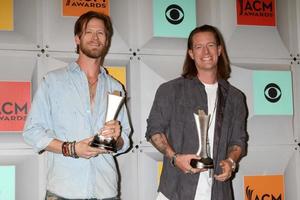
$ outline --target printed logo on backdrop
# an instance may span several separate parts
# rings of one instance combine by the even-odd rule
[[[184,13],[183,9],[179,6],[175,4],[173,4],[167,7],[165,12],[165,16],[169,23],[173,24],[174,25],[180,24],[183,21],[184,17]]]
[[[24,124],[31,105],[31,82],[0,82],[0,132],[19,132],[23,131]]]
[[[264,90],[264,93],[266,100],[272,103],[274,103],[278,102],[281,98],[281,89],[277,84],[273,83],[268,83],[270,84],[267,84]]]
[[[154,37],[168,37],[183,38],[187,38],[191,30],[196,27],[196,5],[195,0],[184,0],[186,1],[178,0],[153,0],[153,21]]]
[[[237,24],[240,25],[250,25],[269,26],[276,26],[276,0],[236,0],[237,18]]]
[[[284,200],[284,177],[281,175],[269,175],[265,176],[245,176],[244,179],[244,188],[245,200]]]
[[[0,31],[13,31],[14,29],[14,22],[13,5],[13,0],[4,0],[0,1]]]
[[[293,100],[291,72],[287,71],[253,71],[253,80],[254,112],[255,115],[293,115]]]
[[[94,11],[106,14],[107,15],[111,14],[110,13],[110,1],[108,0],[62,0],[62,12],[63,16],[79,16],[84,13],[90,11]]]

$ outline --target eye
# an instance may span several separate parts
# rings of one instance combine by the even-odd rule
[[[267,85],[264,90],[264,95],[267,100],[272,103],[275,103],[279,101],[281,97],[282,94],[281,91],[280,87],[276,84],[275,83],[271,83]]]
[[[104,32],[102,31],[97,31],[97,35],[104,35]]]
[[[207,46],[209,48],[215,48],[217,46],[216,43],[210,42],[212,43],[208,43]]]
[[[175,25],[179,24],[183,21],[184,17],[184,13],[183,9],[179,6],[175,4],[171,4],[173,5],[169,5],[166,10],[165,13],[166,18],[170,23]]]
[[[195,44],[194,49],[201,50],[203,47],[203,45],[196,45]]]

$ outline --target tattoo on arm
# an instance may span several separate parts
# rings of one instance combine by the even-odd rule
[[[170,146],[165,135],[162,133],[157,133],[157,134],[152,135],[150,140],[153,145],[158,151],[167,156],[169,155],[167,155],[170,151],[170,150],[172,151]]]
[[[233,152],[236,152],[240,150],[240,147],[236,145],[234,145],[230,147],[229,148],[228,150],[229,154]]]
[[[234,146],[229,147],[228,152],[228,157],[230,157],[234,159],[236,161],[238,161],[240,159],[242,152],[242,151],[241,147],[237,145],[232,145]]]

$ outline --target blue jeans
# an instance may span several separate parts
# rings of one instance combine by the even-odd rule
[[[116,197],[111,198],[99,199],[94,198],[88,199],[67,199],[59,196],[51,192],[47,191],[46,194],[45,200],[120,200],[120,198]]]

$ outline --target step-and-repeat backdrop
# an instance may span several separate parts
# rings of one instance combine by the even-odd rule
[[[21,133],[35,92],[44,74],[51,70],[66,66],[70,62],[76,60],[73,26],[78,16],[89,10],[93,10],[111,15],[115,31],[110,51],[105,61],[105,65],[111,75],[120,81],[128,92],[128,107],[134,132],[131,137],[132,147],[128,152],[117,157],[121,178],[120,189],[122,200],[152,200],[156,198],[163,157],[145,139],[146,121],[158,86],[162,83],[180,76],[186,49],[187,37],[192,29],[203,24],[210,24],[218,27],[223,34],[231,61],[232,73],[229,81],[245,93],[249,111],[247,127],[249,136],[247,156],[242,159],[237,173],[233,181],[235,199],[255,200],[260,199],[292,200],[300,199],[300,153],[299,149],[300,125],[300,93],[299,89],[300,81],[300,2],[296,0],[169,0],[0,0],[0,200],[40,200],[44,198],[45,190],[45,156],[36,154],[24,143]]]

